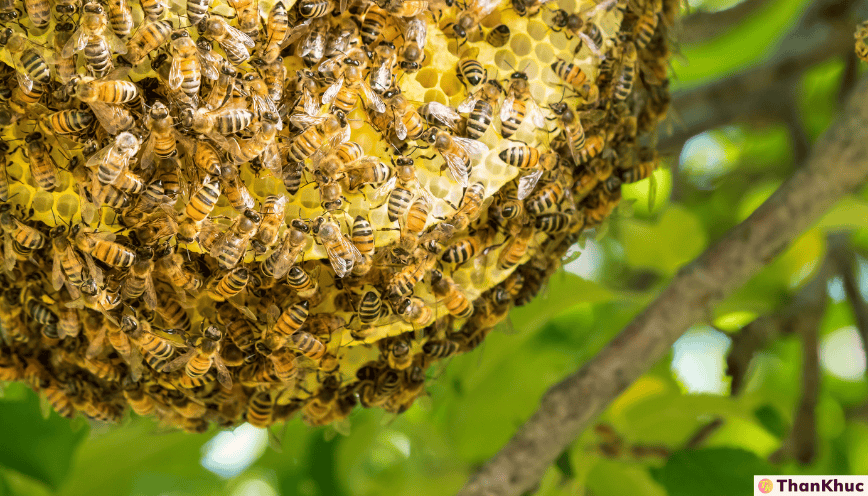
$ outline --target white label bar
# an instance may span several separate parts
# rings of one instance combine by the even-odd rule
[[[756,475],[754,479],[754,496],[781,495],[844,494],[868,494],[868,476],[843,476],[839,475],[813,476],[780,475],[772,476]]]

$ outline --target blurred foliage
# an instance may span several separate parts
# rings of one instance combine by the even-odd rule
[[[625,187],[623,204],[600,237],[584,239],[580,256],[554,277],[536,301],[513,312],[509,324],[491,335],[479,349],[430,370],[430,395],[399,418],[370,410],[353,413],[351,436],[344,437],[329,429],[310,429],[297,419],[266,436],[248,437],[252,429],[222,435],[216,430],[199,436],[165,431],[150,420],[132,416],[119,428],[43,416],[36,395],[19,385],[8,385],[0,402],[3,448],[0,452],[0,495],[163,495],[434,496],[454,493],[473,470],[495,453],[537,406],[541,394],[552,384],[594,356],[631,318],[644,308],[679,269],[760,205],[794,170],[791,138],[784,125],[767,123],[763,126],[733,126],[705,133],[688,143],[680,157],[666,157],[666,167],[656,172],[657,196],[649,206],[649,180]],[[863,257],[868,251],[868,192],[844,200],[752,280],[713,311],[714,328],[701,326],[681,338],[672,356],[658,364],[616,400],[599,421],[609,429],[589,429],[550,467],[534,493],[539,496],[578,495],[685,496],[699,494],[746,494],[755,473],[868,473],[868,422],[851,414],[868,400],[864,360],[848,302],[830,284],[830,301],[821,325],[824,363],[843,360],[852,369],[846,378],[824,367],[817,416],[819,439],[816,461],[804,467],[788,461],[772,467],[766,460],[787,439],[801,392],[801,344],[794,336],[777,340],[755,357],[743,395],[730,397],[722,365],[732,334],[758,316],[780,308],[814,273],[827,250],[826,233],[852,229],[854,243]],[[726,34],[698,46],[681,46],[673,65],[675,89],[696,86],[763,62],[807,4],[807,0],[774,0]],[[835,116],[844,63],[834,60],[810,69],[802,80],[797,102],[807,135],[814,140]],[[693,450],[688,441],[714,418],[724,423]],[[720,9],[734,2],[709,0],[694,9]],[[868,270],[856,275],[865,290]],[[253,447],[279,443],[281,451]]]

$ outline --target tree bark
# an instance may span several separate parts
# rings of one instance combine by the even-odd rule
[[[868,175],[868,78],[863,77],[857,84],[847,106],[828,130],[820,137],[806,163],[747,219],[680,271],[658,298],[636,318],[592,360],[549,390],[543,397],[537,411],[499,452],[481,468],[459,492],[459,496],[517,496],[533,487],[550,464],[621,392],[670,351],[672,345],[690,326],[704,320],[712,307],[746,282],[754,274],[773,259],[843,196],[863,183]]]

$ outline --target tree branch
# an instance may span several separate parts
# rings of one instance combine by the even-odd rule
[[[832,0],[817,0],[805,13],[791,32],[782,40],[777,49],[767,62],[759,66],[699,87],[678,92],[673,95],[672,108],[677,118],[676,128],[672,134],[661,139],[658,148],[662,153],[677,154],[688,139],[703,132],[747,118],[754,121],[765,121],[785,119],[791,110],[788,88],[794,87],[805,71],[820,62],[852,52],[854,27],[848,19],[849,6],[844,2]]]
[[[726,32],[738,25],[775,0],[746,0],[731,8],[716,12],[696,12],[685,17],[682,21],[678,37],[678,41],[683,44],[695,44],[705,42]]]
[[[725,237],[680,271],[664,291],[590,362],[551,388],[543,397],[539,409],[516,433],[503,449],[483,466],[459,492],[460,496],[516,496],[535,485],[545,470],[609,403],[670,350],[671,346],[686,329],[705,318],[709,309],[746,282],[751,275],[770,262],[790,243],[845,194],[859,186],[868,176],[868,79],[862,78],[857,85],[847,107],[818,141],[806,165],[801,168],[746,220],[731,230]]]
[[[858,269],[855,254],[847,239],[847,243],[842,245],[835,250],[832,254],[837,265],[837,270],[842,279],[844,291],[853,312],[856,326],[862,340],[863,350],[868,351],[868,306],[859,289],[855,274]]]

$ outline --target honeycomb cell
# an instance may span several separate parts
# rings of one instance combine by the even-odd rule
[[[515,33],[510,40],[510,47],[512,48],[512,52],[517,56],[525,56],[530,53],[533,47],[532,42],[530,37],[522,33]]]
[[[427,89],[434,88],[438,84],[439,75],[436,69],[430,67],[421,69],[416,75],[416,80],[422,87]]]

